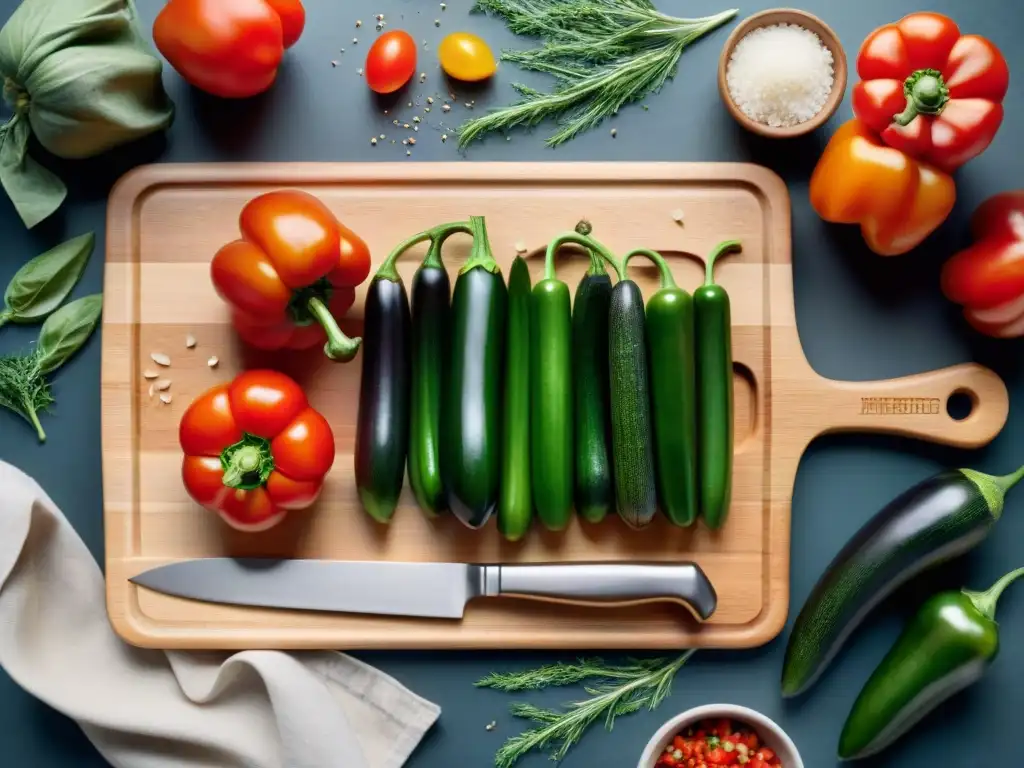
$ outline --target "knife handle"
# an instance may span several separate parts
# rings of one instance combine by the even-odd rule
[[[694,563],[674,564],[595,563],[591,564],[558,564],[490,565],[484,567],[484,596],[504,595],[536,599],[608,606],[625,605],[657,601],[670,601],[684,604],[700,621],[709,618],[716,609],[717,596],[713,586],[701,568]]]

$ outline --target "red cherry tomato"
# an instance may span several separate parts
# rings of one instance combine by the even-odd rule
[[[365,77],[370,88],[377,93],[386,94],[396,91],[406,84],[414,74],[416,66],[416,43],[408,33],[400,30],[393,30],[380,35],[368,51],[365,66]]]

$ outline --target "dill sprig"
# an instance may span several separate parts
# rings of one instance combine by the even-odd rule
[[[634,661],[624,666],[609,666],[599,659],[583,659],[574,664],[557,663],[522,672],[506,673],[493,673],[478,681],[475,685],[505,691],[537,690],[545,687],[569,685],[589,680],[598,681],[584,687],[590,698],[570,703],[561,711],[541,708],[525,703],[515,703],[510,708],[514,716],[532,721],[538,725],[506,740],[495,756],[495,768],[509,768],[528,753],[537,749],[550,749],[552,760],[561,760],[595,722],[603,720],[606,729],[611,730],[617,717],[634,713],[643,708],[654,709],[669,695],[674,676],[695,651],[689,650],[674,659],[657,659]]]
[[[554,147],[593,127],[626,105],[659,90],[675,74],[680,56],[691,43],[735,17],[736,8],[710,16],[692,19],[671,17],[657,11],[649,0],[477,0],[473,10],[492,13],[504,19],[512,33],[543,38],[542,44],[535,49],[503,52],[501,58],[525,69],[550,74],[556,79],[555,89],[548,94],[519,83],[512,84],[523,100],[466,122],[459,130],[460,148],[492,132],[533,126],[551,117],[557,120],[560,129],[545,142]]]
[[[36,352],[23,355],[9,355],[0,357],[0,407],[8,408],[19,415],[35,428],[40,441],[45,440],[45,433],[39,419],[39,414],[47,411],[55,401],[49,385],[42,370],[40,355]]]

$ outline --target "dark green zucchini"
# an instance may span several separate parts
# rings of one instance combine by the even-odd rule
[[[694,351],[694,311],[692,297],[676,285],[668,265],[659,253],[646,249],[638,249],[625,256],[624,267],[637,254],[652,260],[659,269],[661,283],[658,291],[648,300],[646,308],[646,324],[654,432],[656,482],[660,507],[667,518],[677,526],[690,526],[698,517],[697,476],[696,381]]]
[[[897,497],[867,522],[835,557],[810,594],[798,616],[788,642],[781,679],[781,693],[787,697],[798,696],[813,685],[869,612],[901,585],[924,570],[966,553],[983,540],[1002,514],[1006,492],[1024,476],[1024,466],[1011,476],[997,478],[968,469],[946,471],[919,483]]]
[[[613,471],[618,513],[628,525],[637,528],[647,525],[653,517],[657,507],[646,343],[644,302],[640,289],[631,279],[621,279],[612,290],[609,314],[609,367]]]
[[[508,282],[508,318],[507,322],[503,419],[502,475],[498,511],[498,529],[507,540],[515,541],[524,536],[530,525],[533,512],[530,461],[530,387],[531,281],[528,265],[524,259],[517,257],[510,268]]]
[[[574,405],[575,414],[575,504],[577,513],[589,522],[600,522],[614,506],[614,486],[609,448],[610,440],[609,360],[608,346],[609,342],[608,321],[612,290],[612,284],[600,258],[594,255],[589,269],[577,287],[572,312]]]
[[[409,430],[411,319],[406,290],[400,278],[393,280],[378,274],[372,279],[365,302],[365,326],[363,335],[361,380],[354,455],[356,484],[360,501],[366,512],[379,522],[388,522],[395,511],[403,485]]]
[[[451,357],[442,402],[442,470],[451,511],[467,526],[477,528],[486,522],[496,507],[500,488],[502,382],[507,304],[507,290],[499,267],[492,254],[483,217],[472,217],[470,223],[474,239],[472,254],[460,270],[454,289],[451,311]]]
[[[440,240],[433,242],[426,259],[414,275],[412,286],[412,373],[408,467],[409,481],[420,508],[430,517],[446,509],[447,503],[440,465],[441,401],[444,371],[447,367],[451,284],[447,272],[439,259]]]

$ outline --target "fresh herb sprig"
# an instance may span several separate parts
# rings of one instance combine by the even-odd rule
[[[658,12],[649,0],[477,0],[473,9],[502,17],[513,33],[543,38],[541,46],[530,50],[504,51],[501,58],[525,69],[547,73],[556,77],[555,89],[548,94],[518,83],[512,85],[524,99],[517,103],[468,121],[459,130],[459,147],[464,147],[490,133],[507,131],[518,126],[530,127],[550,118],[557,119],[561,128],[546,141],[549,146],[556,146],[593,127],[625,106],[657,91],[675,74],[680,56],[690,44],[735,17],[737,8],[702,18],[676,18]]]
[[[634,713],[644,708],[654,709],[669,695],[674,677],[695,651],[691,649],[674,659],[655,659],[635,661],[628,665],[608,666],[600,659],[584,659],[575,664],[556,663],[525,671],[510,673],[493,673],[476,682],[477,686],[512,692],[575,684],[590,680],[596,682],[584,687],[590,698],[568,704],[563,711],[540,708],[526,703],[514,703],[510,709],[514,716],[532,721],[538,725],[506,740],[495,756],[495,768],[509,768],[533,750],[549,750],[553,760],[561,760],[595,722],[603,719],[606,729],[611,730],[617,717]]]
[[[30,353],[0,356],[0,406],[8,409],[19,415],[34,427],[40,442],[45,442],[46,436],[39,418],[55,401],[46,376],[57,370],[83,346],[99,322],[102,309],[102,295],[96,294],[71,302],[50,315],[43,324],[35,347]]]
[[[68,296],[82,275],[95,245],[95,235],[90,232],[62,243],[25,263],[12,277],[5,290],[3,306],[0,310],[0,327],[9,322],[27,324],[41,321],[56,310]]]

